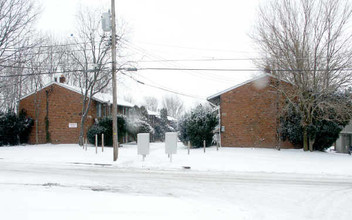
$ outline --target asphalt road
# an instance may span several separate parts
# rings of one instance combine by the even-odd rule
[[[290,174],[271,173],[204,172],[181,169],[167,170],[121,168],[107,164],[91,164],[67,163],[57,164],[9,162],[5,160],[0,160],[0,196],[2,189],[11,188],[43,190],[58,189],[63,190],[93,192],[104,192],[110,194],[134,196],[154,196],[169,197],[195,201],[195,203],[213,205],[222,204],[218,209],[223,212],[235,207],[247,214],[253,219],[348,219],[352,214],[352,210],[344,208],[342,213],[340,207],[346,206],[352,202],[352,177],[348,176]]]
[[[131,184],[141,188],[148,184],[152,184],[156,182],[162,183],[157,185],[168,185],[168,187],[178,186],[183,184],[188,185],[189,183],[198,184],[233,184],[282,185],[305,186],[341,186],[352,187],[352,176],[313,175],[303,174],[294,174],[242,172],[218,172],[194,171],[181,168],[172,170],[165,170],[124,168],[114,167],[109,164],[94,164],[78,163],[52,164],[8,162],[0,159],[0,176],[7,177],[0,180],[0,184],[50,184],[59,186],[80,184],[87,185],[101,185],[102,188],[107,187],[111,189],[115,187],[119,188],[125,184]]]

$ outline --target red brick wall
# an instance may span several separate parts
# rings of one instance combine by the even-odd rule
[[[41,90],[37,93],[37,98],[39,105],[38,127],[39,131],[39,143],[46,143],[45,119],[46,113],[46,91],[49,91],[48,100],[48,108],[49,130],[52,144],[67,143],[78,143],[80,124],[82,105],[82,100],[81,95],[77,93],[57,85],[54,84]],[[21,100],[19,109],[25,109],[28,115],[34,119],[35,119],[35,94],[34,94]],[[85,124],[85,135],[88,128],[93,124],[96,113],[96,102],[92,101],[91,107]],[[36,126],[34,125],[30,134],[29,143],[34,144],[35,142],[35,136]],[[69,123],[77,123],[77,128],[69,128]]]
[[[220,99],[221,111],[221,125],[225,127],[225,131],[221,133],[221,145],[227,147],[254,147],[273,148],[278,145],[277,132],[278,99],[277,90],[269,85],[275,83],[273,78],[267,78],[266,86],[258,88],[258,84],[255,82],[251,82],[234,89],[221,95]],[[281,148],[293,148],[293,145],[288,142],[281,142]]]

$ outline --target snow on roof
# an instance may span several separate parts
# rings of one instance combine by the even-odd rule
[[[93,98],[94,99],[97,101],[105,103],[112,103],[113,101],[112,95],[111,94],[103,93],[98,93],[94,95]],[[131,109],[134,105],[133,104],[126,101],[118,98],[117,100],[117,104],[121,106],[131,107]]]
[[[167,119],[170,121],[177,121],[177,119],[173,117],[169,116],[167,116]]]
[[[251,82],[259,79],[264,77],[271,76],[268,74],[262,74],[258,76],[251,79],[245,81],[239,84],[236,84],[236,85],[226,89],[213,95],[208,97],[207,99],[208,101],[221,95],[227,92],[237,88],[241,86]]]
[[[158,112],[152,111],[147,109],[148,115],[160,116],[160,113]]]
[[[112,95],[105,93],[98,92],[98,93],[93,96],[92,99],[103,103],[111,103],[113,102]],[[61,83],[55,82],[51,82],[39,90],[41,90],[45,88],[54,84],[55,84],[62,87],[77,93],[81,94],[81,88],[79,87]],[[117,104],[121,106],[131,107],[135,106],[133,104],[126,101],[125,100],[117,99]],[[19,100],[21,100],[35,93],[36,92],[32,92],[23,97]]]
[[[160,118],[160,113],[158,112],[152,111],[147,109],[148,115],[152,116],[156,116],[156,117]],[[167,116],[167,119],[170,121],[177,121],[177,119],[173,117],[169,116]]]
[[[252,79],[247,80],[241,83],[224,90],[213,95],[208,97],[207,100],[210,101],[210,100],[215,98],[227,92],[242,86],[246,84],[260,79],[265,77],[269,77],[278,78],[274,76],[274,75],[266,73],[264,73],[257,76],[252,78]],[[281,81],[283,81],[288,83],[290,83],[285,80],[281,79]]]

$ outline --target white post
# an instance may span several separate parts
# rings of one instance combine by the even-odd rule
[[[190,153],[190,145],[191,145],[189,140],[188,143],[188,156]]]
[[[205,147],[206,149],[206,141],[204,139],[203,144],[204,154],[206,152]]]
[[[104,134],[102,134],[102,152],[104,152]]]
[[[95,142],[96,154],[97,154],[98,138],[98,136],[96,133],[95,138]]]

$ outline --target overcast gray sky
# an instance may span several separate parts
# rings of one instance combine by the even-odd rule
[[[235,1],[231,0],[147,0],[116,0],[116,10],[118,17],[123,19],[127,23],[129,44],[126,49],[130,56],[125,59],[139,61],[138,67],[207,68],[230,68],[234,69],[255,68],[251,61],[238,59],[248,59],[258,57],[256,53],[251,40],[248,36],[253,27],[256,17],[256,10],[260,0]],[[198,97],[206,97],[232,86],[253,76],[254,72],[228,72],[224,73],[213,71],[167,71],[146,70],[133,73],[135,77],[150,84]],[[107,11],[110,7],[110,0],[40,0],[43,12],[38,23],[38,28],[43,31],[53,33],[62,39],[68,38],[74,29],[75,19],[75,14],[79,5],[86,5],[101,8]],[[126,78],[125,85],[119,86],[119,96],[132,95],[137,102],[142,102],[144,96],[155,96],[161,99],[163,95],[171,94],[164,91],[138,84]],[[164,61],[168,60],[181,60],[227,59],[236,59],[224,61]],[[202,100],[183,97],[188,106],[189,106]]]

